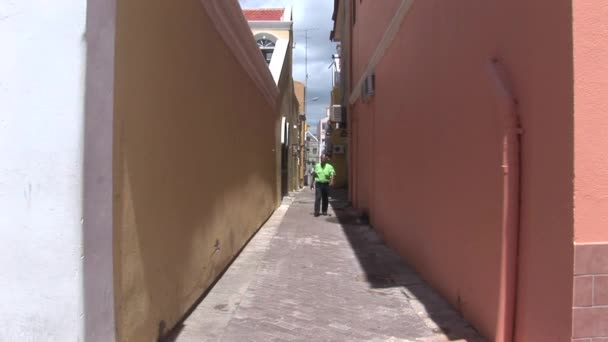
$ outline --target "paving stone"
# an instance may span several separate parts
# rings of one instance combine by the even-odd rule
[[[330,212],[331,216],[315,218],[312,214],[313,193],[307,189],[284,200],[281,206],[262,228],[229,269],[187,320],[175,341],[431,341],[483,341],[476,333],[444,299],[439,296],[409,267],[396,254],[383,244],[382,240],[365,222],[358,219],[355,212],[338,196],[332,196]]]

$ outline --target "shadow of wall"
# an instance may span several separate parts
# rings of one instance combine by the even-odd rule
[[[415,1],[390,47],[375,70],[376,94],[368,103],[358,102],[353,108],[355,127],[354,164],[357,168],[353,184],[356,208],[369,213],[373,226],[381,232],[386,242],[394,248],[475,325],[487,337],[494,338],[499,320],[499,302],[503,171],[501,163],[503,128],[496,92],[489,81],[487,64],[495,57],[506,66],[517,100],[523,128],[521,155],[521,209],[518,266],[516,338],[523,341],[552,341],[570,339],[572,294],[573,158],[572,3],[563,0],[548,8],[546,0],[490,2],[466,1],[460,3]],[[355,72],[367,63],[366,52],[374,49],[375,22],[382,16],[375,7],[363,1],[355,29]]]

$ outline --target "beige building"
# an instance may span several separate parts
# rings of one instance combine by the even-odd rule
[[[0,169],[3,245],[0,303],[2,321],[6,326],[0,333],[1,341],[162,341],[217,279],[244,245],[280,204],[279,159],[281,122],[293,120],[287,115],[296,111],[291,75],[291,56],[275,82],[236,0],[182,1],[155,1],[153,5],[144,0],[114,1],[57,0],[52,8],[19,1],[3,6],[2,35],[8,38],[9,49],[0,56],[0,78],[8,81],[0,87],[0,102],[3,106],[0,137],[12,144],[0,144],[4,160]],[[22,86],[35,79],[35,86]]]
[[[342,88],[340,58],[339,54],[333,54],[332,75],[331,107],[327,110],[329,119],[326,133],[327,137],[325,149],[327,153],[331,155],[331,162],[337,172],[334,180],[336,187],[343,188],[348,185],[348,159],[347,155],[348,151],[348,131],[344,108],[342,105],[341,86]]]
[[[151,341],[170,330],[213,282],[246,242],[277,207],[280,179],[275,171],[279,165],[276,155],[278,123],[281,119],[276,108],[279,92],[252,40],[243,16],[228,4],[208,6],[196,1],[160,2],[151,7],[142,0],[118,3],[116,37],[114,122],[114,220],[115,296],[118,339],[122,341]],[[283,83],[289,83],[290,68],[286,68]],[[240,101],[234,101],[234,94],[238,94]],[[283,109],[293,105],[287,102]]]
[[[295,93],[299,104],[298,109],[299,119],[299,144],[298,163],[299,185],[301,187],[305,186],[304,182],[306,167],[306,158],[305,143],[306,133],[308,130],[308,126],[306,123],[307,118],[305,110],[306,108],[306,89],[304,83],[298,81],[294,81]]]
[[[301,127],[303,123],[299,110],[299,106],[295,91],[292,73],[293,56],[292,52],[293,40],[293,30],[292,11],[290,7],[285,8],[259,9],[247,9],[243,11],[259,48],[267,63],[274,80],[279,90],[279,101],[280,119],[278,135],[281,148],[278,152],[281,163],[277,171],[280,175],[278,180],[280,187],[280,196],[284,196],[291,192],[301,188]]]

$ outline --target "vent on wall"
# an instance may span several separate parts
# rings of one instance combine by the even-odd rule
[[[331,107],[330,116],[330,121],[335,122],[339,123],[344,122],[343,111],[343,107],[339,105],[334,105]]]
[[[375,74],[373,73],[366,77],[362,87],[362,92],[361,96],[364,100],[368,100],[375,95]]]

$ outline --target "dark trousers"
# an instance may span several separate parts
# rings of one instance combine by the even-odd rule
[[[320,214],[321,201],[322,203],[322,213],[327,213],[328,207],[328,201],[329,183],[322,183],[316,182],[315,200],[314,209],[315,214]]]

